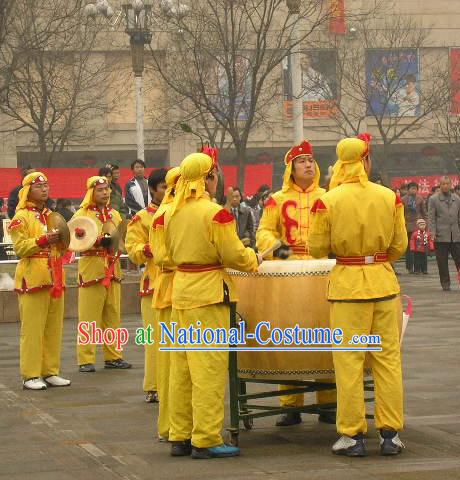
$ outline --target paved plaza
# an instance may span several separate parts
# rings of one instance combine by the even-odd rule
[[[453,292],[441,292],[434,262],[430,262],[431,274],[427,276],[403,275],[399,276],[404,292],[413,297],[415,304],[414,317],[409,326],[403,346],[404,366],[406,429],[401,436],[407,447],[404,454],[396,458],[383,458],[377,455],[378,443],[371,422],[368,443],[369,456],[361,460],[333,456],[329,451],[336,438],[334,426],[319,424],[314,416],[305,416],[302,425],[289,428],[276,428],[272,417],[255,420],[254,430],[240,434],[241,458],[200,461],[184,458],[173,459],[169,454],[169,446],[155,440],[154,429],[158,406],[144,403],[142,389],[143,367],[143,350],[132,341],[125,349],[125,357],[135,365],[129,371],[108,371],[103,369],[100,349],[98,360],[98,372],[91,374],[79,374],[76,370],[75,339],[75,320],[65,321],[62,374],[73,381],[72,387],[39,392],[23,391],[19,376],[18,342],[19,324],[0,324],[0,479],[16,480],[195,479],[308,479],[439,480],[460,479],[460,289],[453,274]],[[141,319],[131,315],[123,321],[133,335],[136,327],[141,326]]]

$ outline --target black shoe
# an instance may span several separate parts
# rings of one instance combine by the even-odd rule
[[[296,412],[294,413],[287,413],[280,416],[276,423],[276,426],[290,426],[299,424],[302,422],[301,415],[300,413]]]
[[[114,359],[116,360],[105,361],[105,363],[104,368],[109,369],[129,369],[133,366],[125,360],[123,359]]]
[[[82,373],[87,373],[94,372],[96,371],[95,366],[94,364],[84,364],[79,366],[79,372]]]
[[[450,286],[444,285],[446,286],[442,286],[443,291],[451,291],[451,290]]]
[[[327,413],[323,413],[319,414],[318,418],[318,422],[322,423],[331,424],[336,424],[336,412],[329,412]]]
[[[171,453],[170,451],[171,456],[187,456],[191,455],[192,451],[192,449],[191,440],[186,440],[184,441],[172,441],[171,444]]]
[[[350,457],[363,457],[367,455],[365,448],[364,439],[364,435],[361,433],[351,437],[344,435],[340,437],[338,441],[333,445],[332,449],[332,453],[338,455],[342,455]]]
[[[400,454],[405,447],[401,441],[397,432],[393,430],[381,429],[379,433],[380,445],[381,455],[386,456],[396,455]]]
[[[158,391],[149,391],[147,393],[146,391],[145,402],[148,403],[159,403]]]

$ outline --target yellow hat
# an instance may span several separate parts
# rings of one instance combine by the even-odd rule
[[[93,195],[94,193],[94,188],[98,185],[108,184],[107,178],[103,176],[93,176],[88,179],[86,183],[87,191],[85,196],[81,204],[80,203],[80,208],[87,208],[94,203]],[[107,203],[109,203],[109,199]]]
[[[180,177],[176,185],[175,194],[171,211],[171,216],[179,210],[185,204],[186,200],[192,197],[198,199],[205,193],[205,177],[213,168],[213,160],[209,155],[201,153],[193,153],[184,158],[180,166]]]
[[[174,167],[167,171],[166,175],[165,180],[167,187],[164,198],[159,207],[155,213],[153,219],[154,220],[164,214],[165,210],[166,210],[165,206],[169,204],[174,200],[174,196],[173,192],[180,177],[180,167]]]
[[[22,183],[22,187],[19,192],[18,196],[19,200],[17,205],[16,210],[17,211],[26,207],[31,185],[40,183],[44,183],[49,182],[47,178],[43,173],[39,172],[34,172],[29,174],[23,179]]]
[[[345,138],[338,143],[337,146],[336,151],[338,159],[333,168],[333,172],[330,183],[330,190],[343,183],[359,182],[364,185],[368,180],[364,167],[363,159],[368,153],[368,144],[363,140],[356,138]]]

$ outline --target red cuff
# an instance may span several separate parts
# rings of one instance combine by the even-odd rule
[[[95,247],[99,247],[101,243],[101,241],[103,237],[104,236],[98,236],[94,245]]]
[[[41,248],[45,248],[49,246],[48,239],[46,234],[44,234],[37,239],[36,240],[36,244]]]
[[[143,248],[143,252],[146,257],[151,258],[153,257],[153,254],[150,247],[150,244],[145,244]]]

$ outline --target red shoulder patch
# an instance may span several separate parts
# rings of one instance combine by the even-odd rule
[[[396,194],[395,203],[396,206],[402,206],[403,204],[401,198],[399,194]]]
[[[274,207],[278,206],[277,205],[276,202],[271,195],[266,201],[264,205],[265,208]]]
[[[136,214],[131,220],[129,223],[129,225],[131,225],[135,223],[140,220],[141,220],[141,217],[140,216]]]
[[[160,226],[160,227],[164,227],[164,219],[165,215],[163,212],[163,214],[155,219],[152,225],[152,228],[155,229]]]
[[[316,213],[319,211],[323,210],[327,210],[327,208],[323,201],[321,199],[317,199],[314,203],[311,209],[311,213]]]
[[[9,224],[8,229],[10,231],[15,229],[19,227],[22,223],[23,222],[19,219],[15,219]]]
[[[235,220],[234,219],[233,215],[230,213],[225,209],[221,209],[213,218],[213,221],[218,223],[221,224],[226,224],[230,223]]]

